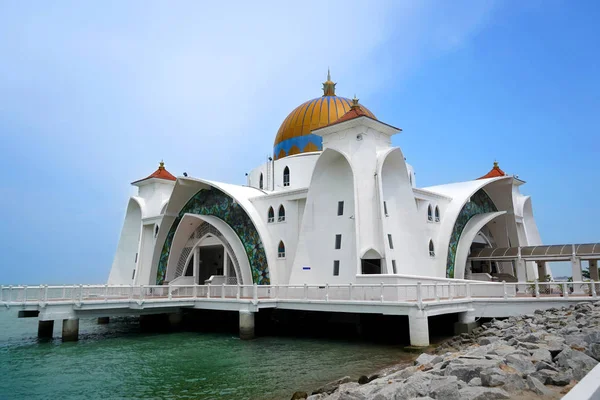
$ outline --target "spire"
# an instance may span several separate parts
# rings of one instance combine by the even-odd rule
[[[507,175],[501,168],[500,170],[499,164],[496,159],[495,161],[494,159],[493,167],[487,174],[477,179],[483,179],[499,177],[505,176]]]
[[[361,108],[360,107],[359,100],[356,96],[356,94],[355,93],[353,100],[352,98],[352,102],[351,109]]]
[[[323,83],[323,92],[324,92],[323,96],[335,96],[335,89],[336,83],[332,82],[329,68],[328,69],[327,78],[326,82]]]
[[[152,178],[162,179],[170,181],[176,181],[177,178],[171,174],[165,169],[164,162],[165,161],[161,160],[158,168],[154,173],[143,179],[132,182],[133,185],[136,185],[142,182]]]

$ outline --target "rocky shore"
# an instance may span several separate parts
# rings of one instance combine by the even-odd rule
[[[357,383],[346,377],[323,386],[311,394],[296,392],[291,399],[324,400],[392,400],[419,398],[424,399],[464,400],[561,398],[600,361],[600,302],[588,302],[558,309],[538,310],[532,315],[522,316],[488,322],[477,328],[470,334],[462,334],[442,344],[430,354],[424,353],[417,358],[412,366],[400,365],[370,377],[362,376]]]

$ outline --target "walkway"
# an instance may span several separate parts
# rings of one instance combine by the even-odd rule
[[[600,283],[583,282],[515,283],[469,282],[463,281],[459,283],[352,285],[274,285],[270,286],[242,285],[142,286],[77,285],[71,286],[0,286],[0,305],[19,309],[19,317],[38,317],[40,321],[39,334],[43,337],[53,325],[53,320],[63,320],[63,339],[77,340],[79,318],[176,313],[185,308],[231,311],[240,311],[240,324],[252,333],[254,328],[254,314],[264,308],[349,313],[369,313],[408,316],[411,344],[417,346],[429,345],[428,317],[432,316],[455,313],[459,314],[459,322],[468,326],[481,317],[503,317],[531,313],[535,310],[563,306],[569,303],[596,300]],[[576,296],[572,292],[583,293]]]

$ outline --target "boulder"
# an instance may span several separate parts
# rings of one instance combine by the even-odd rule
[[[568,386],[573,378],[573,374],[570,370],[568,371],[563,371],[559,372],[556,376],[550,377],[550,382],[552,385],[559,386]]]
[[[465,359],[454,360],[446,367],[444,375],[447,376],[455,376],[459,379],[465,382],[468,382],[472,379],[479,376],[482,370],[492,367],[497,367],[500,363],[495,360],[489,360],[485,359],[481,360]]]
[[[519,391],[525,389],[526,385],[520,374],[514,369],[503,364],[497,368],[492,368],[482,371],[480,376],[482,386],[487,387],[500,387],[507,391]]]
[[[505,399],[509,399],[510,395],[505,391],[501,389],[497,388],[481,387],[473,386],[469,386],[459,391],[462,400],[488,400]]]
[[[537,363],[541,362],[552,363],[552,358],[551,354],[548,350],[544,349],[535,349],[537,350],[533,350],[531,354],[531,358],[530,358],[533,363]]]
[[[558,374],[558,372],[554,370],[547,369],[543,369],[535,372],[530,375],[534,377],[544,384],[551,384],[552,382],[552,378],[555,378]]]
[[[458,382],[457,378],[453,376],[444,378],[432,380],[430,386],[428,395],[433,399],[452,400],[460,400],[460,396]]]
[[[361,375],[358,380],[358,383],[362,385],[368,383],[369,381],[369,377],[364,375]]]
[[[524,375],[537,371],[535,367],[531,361],[527,356],[520,354],[514,353],[506,356],[505,360],[507,365],[515,369],[520,373]]]
[[[339,379],[328,383],[314,391],[312,394],[318,394],[323,393],[330,394],[334,392],[341,384],[350,382],[352,381],[350,377],[349,376],[345,376],[345,377]]]
[[[548,388],[545,387],[543,383],[533,376],[529,375],[526,379],[529,390],[533,391],[533,392],[546,398],[552,398],[557,397],[557,394]]]
[[[469,387],[470,386],[480,386],[482,385],[482,381],[481,378],[477,377],[472,379],[468,382]]]
[[[546,369],[556,371],[558,372],[558,370],[555,365],[551,362],[547,362],[541,361],[536,364],[536,370],[541,370]]]
[[[590,346],[590,352],[592,357],[598,361],[600,361],[600,343],[595,343]]]
[[[579,381],[592,369],[598,364],[598,361],[591,357],[579,351],[567,348],[555,357],[555,361],[558,366],[571,369],[573,372],[573,377]]]
[[[407,379],[396,394],[397,398],[403,399],[407,399],[415,397],[420,397],[428,395],[430,385],[432,378],[429,374],[423,373],[419,373],[414,375]]]
[[[307,396],[307,400],[321,400],[326,398],[328,396],[325,394],[315,394],[308,397]]]
[[[443,358],[437,355],[431,355],[426,353],[422,353],[415,361],[415,365],[417,366],[421,365],[428,364],[434,365],[443,361]]]
[[[308,395],[306,392],[301,391],[297,391],[292,395],[291,400],[296,400],[307,399]]]
[[[488,345],[498,341],[500,338],[496,336],[487,336],[479,339],[478,344],[482,346],[484,345]]]

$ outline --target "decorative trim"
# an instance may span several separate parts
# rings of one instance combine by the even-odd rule
[[[187,213],[199,215],[210,215],[221,219],[231,227],[240,239],[247,255],[251,270],[253,282],[259,285],[270,285],[270,275],[265,250],[259,234],[250,218],[241,206],[225,193],[216,188],[212,188],[199,190],[186,204],[173,222],[165,240],[160,257],[157,270],[156,285],[162,285],[165,280],[169,255],[176,230],[183,217]]]
[[[462,233],[466,225],[471,218],[476,215],[498,211],[495,205],[486,192],[482,188],[475,193],[470,199],[462,208],[456,219],[450,239],[448,249],[446,272],[446,278],[454,278],[455,264],[455,259],[458,246]]]

